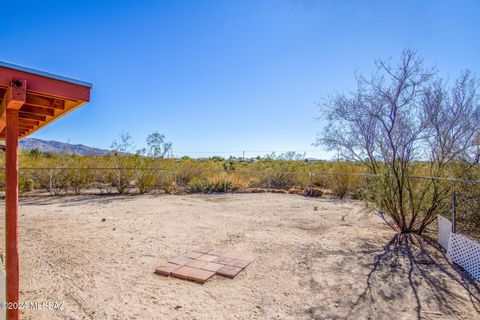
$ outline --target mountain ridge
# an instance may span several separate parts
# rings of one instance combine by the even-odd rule
[[[111,152],[110,150],[97,148],[86,146],[82,144],[73,144],[51,140],[45,140],[34,138],[25,138],[19,141],[19,145],[20,149],[27,150],[32,150],[36,149],[42,152],[48,153],[71,154],[90,156],[102,156],[107,154]]]

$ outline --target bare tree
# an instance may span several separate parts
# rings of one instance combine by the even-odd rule
[[[111,147],[111,149],[117,153],[126,154],[126,153],[130,153],[133,151],[134,145],[132,136],[127,132],[123,131],[118,135],[118,140],[116,139],[112,142]]]
[[[160,132],[155,132],[147,136],[148,154],[154,158],[162,158],[166,156],[171,150],[173,145],[171,142],[167,142],[165,141],[165,137],[164,135],[159,133]]]
[[[404,50],[401,55],[399,65],[392,65],[389,60],[380,60],[376,62],[376,71],[369,77],[357,76],[357,91],[337,93],[320,106],[328,121],[328,125],[321,136],[317,139],[317,144],[327,145],[331,150],[337,150],[344,159],[362,162],[376,177],[372,190],[371,198],[379,208],[391,218],[386,221],[392,227],[403,233],[410,232],[420,233],[434,220],[437,213],[445,208],[450,191],[450,185],[434,179],[423,181],[415,179],[415,175],[448,176],[453,174],[453,165],[457,163],[467,163],[460,175],[465,176],[479,160],[479,137],[480,109],[476,81],[469,72],[464,72],[449,91],[447,83],[438,77],[436,71],[425,67],[422,58],[413,50]]]

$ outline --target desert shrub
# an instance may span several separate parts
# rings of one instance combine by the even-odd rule
[[[435,219],[437,214],[442,213],[448,206],[448,201],[452,187],[438,179],[416,179],[417,173],[425,173],[429,176],[446,177],[451,174],[449,168],[456,163],[464,163],[468,164],[459,177],[469,176],[469,171],[478,166],[480,155],[480,139],[478,131],[480,120],[480,101],[478,97],[478,80],[467,71],[461,73],[460,77],[450,86],[446,80],[439,77],[435,70],[425,67],[422,58],[413,50],[404,50],[397,66],[386,60],[379,60],[376,64],[376,69],[368,78],[362,75],[357,76],[357,90],[337,93],[322,103],[322,111],[328,122],[323,134],[317,142],[334,150],[345,159],[362,163],[369,172],[377,177],[372,199],[377,208],[385,213],[386,223],[400,233],[414,233],[421,234]]]
[[[297,173],[292,170],[284,171],[287,168],[281,168],[277,170],[272,170],[269,176],[269,182],[268,184],[270,188],[289,189],[300,185],[298,178]]]
[[[176,170],[177,180],[177,184],[180,186],[188,186],[190,181],[194,178],[199,178],[204,180],[208,178],[209,174],[212,174],[212,171],[221,169],[221,163],[217,163],[214,161],[200,161],[188,158],[189,159],[183,159],[177,166]]]
[[[255,178],[251,173],[247,173],[232,171],[228,171],[227,174],[228,179],[230,182],[232,191],[236,191],[236,190],[249,188],[253,186]]]
[[[333,180],[331,185],[332,193],[340,199],[343,199],[347,193],[350,189],[350,178],[349,176],[341,175],[337,175],[335,176],[331,176],[333,177],[332,181]]]
[[[154,189],[157,185],[158,178],[157,176],[157,172],[154,170],[142,168],[141,168],[135,173],[137,174],[135,182],[136,182],[136,187],[137,187],[140,194],[146,193]]]
[[[91,186],[91,184],[94,178],[92,171],[87,168],[82,167],[78,168],[74,168],[70,169],[66,172],[67,178],[67,183],[69,188],[76,194],[80,194],[82,190],[84,190]]]
[[[323,174],[319,172],[313,172],[310,176],[310,181],[309,185],[313,187],[322,188],[327,188],[329,184],[329,177],[325,174]]]
[[[207,179],[202,179],[195,177],[188,182],[188,184],[189,192],[194,193],[210,192],[213,188],[213,184]]]
[[[208,179],[212,185],[211,191],[216,192],[222,192],[235,191],[239,189],[239,186],[235,184],[231,177],[226,174],[218,174],[214,176],[213,176]]]
[[[48,189],[51,195],[60,195],[63,191],[63,193],[67,193],[69,188],[69,183],[68,172],[66,169],[62,168],[57,168],[59,169],[54,169],[50,171],[50,181]]]
[[[28,175],[35,183],[35,187],[36,189],[40,189],[49,190],[50,188],[50,170],[48,169],[34,169],[32,170],[28,170]],[[20,172],[21,172],[26,170],[20,170]]]
[[[332,191],[333,195],[341,199],[342,199],[349,194],[351,195],[356,194],[358,197],[360,194],[362,177],[348,174],[333,174],[329,176],[330,180],[329,184]]]
[[[19,178],[19,190],[22,192],[29,192],[34,190],[35,188],[35,183],[33,179],[29,178],[23,178],[21,175]]]
[[[119,168],[111,171],[111,183],[119,194],[125,194],[129,192],[130,181],[131,182],[133,178],[132,170],[123,168]]]
[[[113,169],[109,171],[109,176],[108,174],[109,182],[116,190],[120,194],[125,194],[129,192],[130,188],[135,181],[135,175],[136,173],[135,166],[138,162],[138,156],[131,156],[115,155],[110,159]]]
[[[172,179],[165,181],[163,185],[163,189],[166,193],[171,194],[175,192],[175,183]]]

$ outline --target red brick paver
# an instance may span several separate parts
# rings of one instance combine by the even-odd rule
[[[167,264],[159,266],[155,269],[155,273],[159,275],[167,276],[171,276],[169,275],[180,267],[180,266],[175,264],[167,263]]]
[[[218,257],[218,256],[206,254],[204,255],[203,255],[196,259],[198,259],[199,260],[211,262],[211,261],[215,261]]]
[[[228,258],[222,257],[218,257],[214,262],[226,265],[233,265],[233,261],[235,260]]]
[[[231,266],[225,266],[223,267],[217,271],[217,274],[233,279],[239,273],[243,270],[242,268]]]
[[[203,266],[207,264],[208,262],[203,261],[199,260],[193,260],[186,263],[186,264],[184,265],[192,268],[203,269]]]
[[[192,260],[194,260],[183,256],[180,256],[173,259],[169,260],[169,263],[180,265],[184,265],[188,262]]]
[[[167,276],[172,276],[177,278],[195,281],[203,284],[211,277],[216,274],[230,278],[234,278],[255,259],[251,256],[245,255],[234,251],[222,249],[205,247],[195,249],[171,260],[167,263],[160,266],[155,269],[156,274]]]
[[[178,269],[173,272],[172,271],[172,276],[179,278],[198,282],[203,283],[205,282],[211,277],[215,274],[215,272],[204,270],[189,267],[185,266],[183,266]]]
[[[200,268],[206,270],[216,272],[221,269],[225,265],[212,262],[207,262],[206,264]]]

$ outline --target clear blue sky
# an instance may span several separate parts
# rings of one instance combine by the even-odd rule
[[[155,131],[163,133],[174,143],[174,152],[262,150],[309,150],[323,124],[314,120],[319,114],[316,102],[329,93],[353,87],[353,71],[370,72],[374,58],[396,56],[405,47],[418,48],[428,64],[437,65],[443,74],[455,77],[460,70],[467,68],[480,75],[480,1],[335,1],[331,0],[211,1],[44,1],[2,2],[2,16],[0,20],[1,60],[94,82],[91,103],[35,134],[37,138],[64,141],[106,148],[122,129],[131,133],[138,148],[142,147],[148,134]],[[323,158],[330,156],[320,150],[307,155]]]

